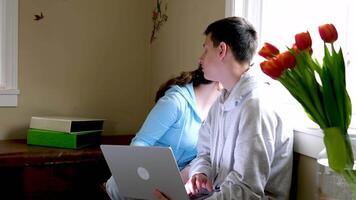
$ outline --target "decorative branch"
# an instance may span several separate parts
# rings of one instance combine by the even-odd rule
[[[151,35],[150,43],[151,43],[156,39],[158,31],[159,31],[161,27],[168,19],[168,17],[166,13],[167,11],[167,2],[165,5],[164,13],[162,13],[161,5],[161,1],[159,0],[157,0],[156,6],[153,11],[152,15],[153,27]]]

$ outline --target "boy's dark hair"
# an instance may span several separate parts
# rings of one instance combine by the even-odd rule
[[[193,83],[193,87],[199,86],[201,84],[208,84],[212,82],[212,81],[205,79],[203,71],[201,66],[199,66],[197,70],[187,72],[183,72],[178,76],[170,79],[164,83],[160,86],[158,91],[156,92],[155,101],[156,102],[160,99],[171,86],[176,85],[183,86],[189,83]]]
[[[215,48],[222,42],[225,42],[231,49],[236,60],[241,63],[246,63],[250,64],[253,57],[256,51],[257,47],[257,33],[253,25],[243,18],[239,17],[229,17],[214,22],[209,25],[206,29],[204,33],[206,36],[211,34],[211,39]]]

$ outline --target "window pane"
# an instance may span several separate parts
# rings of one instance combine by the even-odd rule
[[[0,0],[0,107],[12,107],[17,106],[17,96],[19,93],[17,86],[17,77],[18,49],[18,0]]]
[[[333,23],[337,28],[339,35],[338,41],[335,44],[337,49],[341,45],[344,54],[346,65],[346,75],[348,90],[349,93],[354,106],[356,105],[356,80],[352,76],[356,74],[355,66],[355,61],[350,58],[356,58],[355,46],[356,44],[356,24],[351,21],[356,18],[356,7],[351,0],[279,0],[264,0],[261,19],[261,42],[260,46],[262,46],[265,41],[273,44],[283,51],[287,50],[286,46],[290,47],[294,42],[294,36],[296,33],[308,31],[311,35],[313,42],[313,57],[314,57],[321,61],[323,54],[323,42],[320,37],[318,31],[318,26],[327,23]],[[284,97],[286,101],[289,101],[285,94],[281,93],[281,96]],[[355,126],[356,118],[353,117],[354,128]],[[281,87],[276,89],[282,91]],[[354,113],[356,113],[356,109],[354,109]]]

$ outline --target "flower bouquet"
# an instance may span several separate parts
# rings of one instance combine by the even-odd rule
[[[345,66],[343,54],[341,48],[337,52],[334,47],[334,43],[338,37],[337,31],[333,24],[327,24],[319,26],[319,33],[324,43],[324,55],[322,63],[312,57],[312,41],[309,32],[303,32],[295,35],[295,44],[282,54],[273,44],[265,43],[258,54],[267,59],[259,64],[263,72],[272,78],[279,81],[302,106],[310,119],[319,125],[324,134],[324,140],[330,168],[344,177],[351,187],[354,199],[356,199],[356,172],[353,170],[354,160],[351,143],[348,134],[348,128],[351,121],[352,111],[352,107],[350,98],[346,89],[345,74]]]

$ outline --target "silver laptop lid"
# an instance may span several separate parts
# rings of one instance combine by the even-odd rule
[[[170,148],[166,147],[145,147],[121,145],[102,145],[100,146],[114,179],[118,186],[119,191],[121,196],[143,199],[156,199],[153,193],[156,188],[163,192],[165,194],[172,200],[188,200],[188,197],[181,179],[179,170]]]

